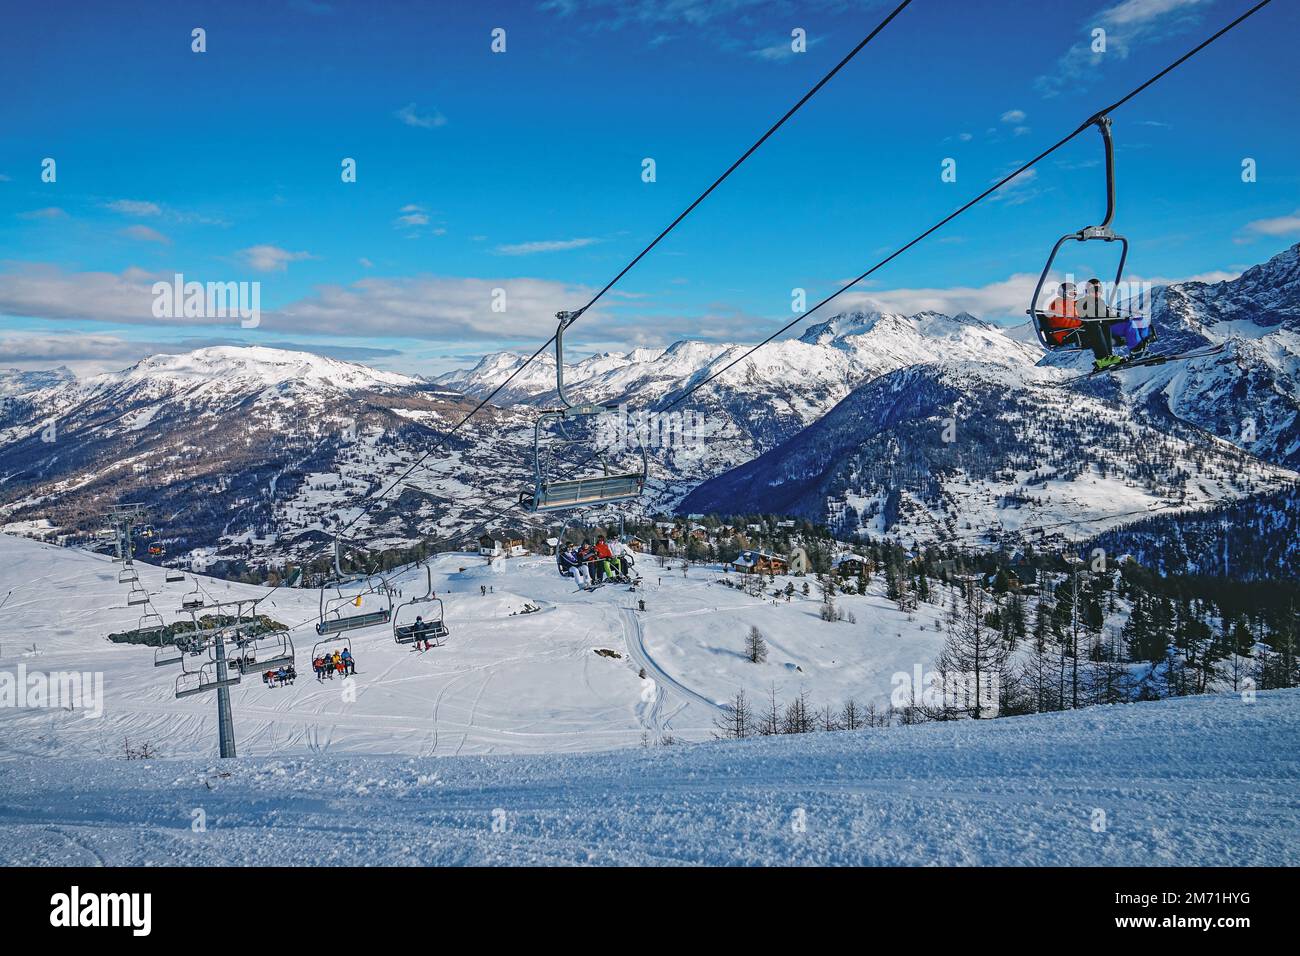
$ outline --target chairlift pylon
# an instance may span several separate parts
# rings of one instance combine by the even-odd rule
[[[643,494],[648,472],[648,456],[637,429],[630,429],[628,434],[634,437],[641,460],[641,469],[634,471],[612,472],[603,454],[596,455],[601,460],[602,473],[577,478],[559,479],[554,474],[554,459],[547,465],[543,445],[552,450],[586,443],[582,438],[570,438],[565,424],[578,424],[601,415],[618,412],[617,404],[573,404],[566,395],[563,377],[564,364],[563,335],[566,328],[578,318],[580,312],[557,312],[558,327],[555,338],[556,356],[556,388],[561,407],[544,411],[538,416],[534,431],[534,474],[532,490],[520,493],[520,504],[534,512],[597,505],[638,498]],[[558,432],[543,441],[543,428],[552,423]]]
[[[431,569],[425,564],[427,587],[424,595],[399,604],[393,615],[393,632],[395,642],[400,645],[426,641],[438,646],[449,634],[449,629],[445,624],[445,610],[442,600],[436,596],[432,588]],[[420,607],[427,606],[431,612],[435,602],[437,606],[436,616],[431,614],[426,618],[421,614],[416,613]],[[407,614],[414,617],[407,623],[402,623],[403,609],[410,609]]]

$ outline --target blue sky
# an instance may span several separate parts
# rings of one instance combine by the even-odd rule
[[[118,369],[151,352],[234,342],[306,348],[394,369],[431,375],[500,348],[529,348],[550,335],[555,310],[579,306],[882,17],[894,3],[600,0],[457,4],[235,0],[219,3],[9,5],[0,50],[0,366]],[[571,337],[588,351],[666,344],[680,337],[752,342],[788,320],[793,287],[815,302],[1248,7],[1246,0],[1012,0],[974,4],[918,0],[617,287]],[[1300,239],[1300,130],[1295,118],[1297,5],[1279,0],[1117,114],[1120,229],[1133,239],[1132,272],[1151,281],[1231,275]],[[1090,133],[890,266],[845,304],[968,312],[1012,322],[1053,239],[1101,217],[1100,141]],[[190,281],[260,281],[262,325],[243,330],[235,320],[155,319],[150,285],[179,271]],[[1086,50],[1092,28],[1107,29],[1106,54]],[[1077,271],[1105,271],[1105,256],[1090,252]],[[792,29],[807,31],[807,53],[790,51]],[[192,28],[206,29],[207,52],[191,52]],[[340,181],[343,158],[357,160],[357,182]],[[506,53],[491,52],[491,30],[506,29]],[[943,159],[957,160],[957,182],[941,182]],[[43,158],[56,159],[57,181],[41,182]],[[1257,182],[1242,183],[1241,161],[1256,160]],[[494,288],[506,289],[506,312],[491,311]],[[641,181],[644,158],[655,159],[657,181]]]

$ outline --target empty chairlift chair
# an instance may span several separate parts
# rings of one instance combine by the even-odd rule
[[[137,584],[132,584],[132,590],[128,593],[127,602],[127,606],[140,606],[148,604],[149,598],[148,593]]]
[[[228,650],[228,656],[233,665],[243,674],[263,672],[293,665],[295,658],[294,646],[288,632],[269,632],[254,636],[237,638],[234,647]]]
[[[232,686],[240,683],[241,676],[238,668],[226,663],[226,676],[222,678],[218,676],[219,663],[210,661],[202,664],[197,670],[185,670],[178,677],[175,684],[175,697],[180,698],[200,694],[224,686]]]
[[[178,569],[168,568],[165,572],[165,582],[171,583],[185,582],[186,578],[184,572]]]
[[[139,578],[137,573],[132,565],[128,564],[118,572],[118,584],[133,584],[138,582]]]
[[[372,588],[354,595],[345,595],[336,588],[336,597],[326,598],[326,588],[321,590],[319,618],[316,628],[317,635],[335,634],[388,623],[391,619],[393,603],[391,594],[383,587],[378,589]],[[383,604],[372,610],[362,610],[352,613],[349,608],[366,608],[366,598]]]
[[[398,645],[426,641],[438,645],[449,635],[449,628],[445,625],[443,601],[433,593],[430,569],[426,566],[427,587],[424,595],[402,603],[396,609],[393,616],[393,631],[395,640]]]
[[[635,440],[641,468],[632,471],[612,469],[602,453],[597,453],[601,468],[600,472],[559,479],[555,474],[559,456],[555,453],[570,446],[587,444],[586,439],[570,437],[566,427],[590,424],[598,416],[618,413],[618,405],[572,405],[564,391],[563,332],[581,313],[557,313],[559,324],[555,338],[557,391],[562,407],[543,411],[536,422],[534,440],[534,477],[532,490],[521,493],[520,503],[534,512],[604,504],[638,498],[643,493],[648,471],[648,460],[645,448],[636,429],[619,429]],[[555,430],[543,440],[543,430]]]

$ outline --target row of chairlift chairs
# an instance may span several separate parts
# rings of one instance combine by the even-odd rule
[[[295,664],[295,650],[290,631],[257,632],[256,602],[235,602],[235,623],[226,622],[222,603],[207,604],[197,587],[183,598],[181,612],[190,614],[191,627],[173,632],[171,644],[161,641],[166,628],[160,615],[151,612],[140,619],[140,631],[147,635],[159,634],[159,645],[155,650],[155,666],[181,665],[181,673],[176,679],[175,696],[181,698],[240,683],[243,676],[275,670]],[[383,582],[354,595],[344,595],[340,586],[333,597],[328,599],[322,589],[321,616],[316,628],[322,639],[312,646],[313,660],[349,640],[353,631],[391,623],[394,640],[400,645],[424,642],[437,647],[449,636],[443,602],[432,590],[431,570],[426,566],[426,593],[394,605],[392,588]],[[346,608],[358,605],[365,595],[375,595],[385,603],[381,609],[348,615]],[[214,611],[215,624],[204,627],[200,620],[201,611]],[[223,677],[217,642],[221,640],[225,669]]]
[[[157,647],[154,666],[182,663],[182,674],[177,678],[176,697],[184,697],[239,683],[242,675],[292,665],[295,653],[289,632],[256,633],[256,609],[248,625],[242,622],[244,602],[238,602],[236,625],[221,624],[221,604],[209,605],[198,584],[182,598],[181,612],[191,614],[192,628],[173,635],[174,643]],[[535,426],[533,489],[520,495],[521,504],[533,512],[600,506],[641,497],[648,474],[648,457],[641,438],[633,432],[641,468],[612,472],[604,455],[599,455],[603,472],[576,478],[559,478],[555,473],[558,450],[586,443],[586,439],[569,435],[567,426],[583,426],[595,417],[617,411],[617,405],[572,404],[566,394],[563,379],[563,332],[581,314],[561,312],[556,337],[557,392],[562,407],[542,412]],[[367,575],[348,579],[340,567],[341,545],[337,537],[334,544],[335,586],[321,588],[316,634],[322,639],[313,644],[312,660],[351,640],[352,632],[390,623],[395,643],[402,645],[421,643],[439,647],[449,635],[443,600],[433,591],[431,570],[426,563],[426,593],[394,605],[394,590],[381,576]],[[232,643],[224,677],[220,677],[216,638],[228,636]],[[162,635],[165,630],[160,615],[147,614],[141,620],[141,630]],[[198,612],[211,608],[217,611],[217,625],[205,628],[199,624]],[[367,596],[377,599],[382,606],[353,613],[350,609],[364,607]],[[543,430],[552,424],[557,430],[543,442]],[[195,657],[205,657],[195,670],[186,666]],[[169,570],[167,580],[185,580],[182,574]],[[131,581],[139,584],[134,569],[128,566]],[[348,584],[365,585],[356,590]]]

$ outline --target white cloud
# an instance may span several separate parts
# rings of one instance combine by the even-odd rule
[[[1023,317],[1038,277],[1036,273],[1017,273],[1008,278],[982,286],[958,286],[946,288],[903,288],[865,292],[849,291],[827,305],[827,313],[855,309],[876,310],[912,314],[923,311],[933,311],[951,315],[965,311],[984,318]]]
[[[1293,235],[1300,232],[1300,209],[1289,215],[1255,220],[1246,224],[1243,231],[1254,236],[1264,236],[1277,237]]]
[[[796,55],[792,47],[792,39],[787,39],[772,45],[750,51],[752,56],[771,61],[780,61],[788,59]],[[821,41],[821,36],[807,38],[806,43],[807,48],[810,49]]]
[[[261,272],[286,271],[289,263],[313,258],[309,252],[293,252],[271,245],[263,244],[240,250],[239,254],[251,268]]]
[[[1139,44],[1148,47],[1196,23],[1200,18],[1200,12],[1214,0],[1123,0],[1084,19],[1082,30],[1085,36],[1072,45],[1057,61],[1052,71],[1036,79],[1035,87],[1044,96],[1054,96],[1067,88],[1078,89],[1102,72],[1101,67],[1108,58],[1125,60]],[[1094,53],[1092,49],[1092,30],[1100,28],[1106,31],[1106,49],[1104,53]]]
[[[157,216],[161,214],[161,207],[154,202],[122,199],[105,203],[106,207],[122,214],[136,216]]]
[[[595,238],[577,238],[566,240],[551,240],[499,245],[493,250],[498,254],[514,256],[529,255],[548,252],[563,251],[585,247],[600,242]]]
[[[1028,116],[1023,110],[1017,109],[1012,109],[1005,112],[1000,116],[1003,123],[1016,124],[1023,123]]]
[[[18,214],[19,218],[33,220],[44,219],[48,220],[59,219],[68,217],[68,213],[60,207],[46,207],[45,208],[23,212]]]
[[[120,233],[129,238],[141,241],[154,242],[165,245],[171,245],[171,240],[160,232],[148,226],[138,224],[124,228]]]
[[[396,111],[394,115],[404,124],[413,127],[431,129],[446,125],[448,119],[435,109],[432,113],[423,113],[418,112],[416,105],[414,101]]]
[[[365,257],[361,257],[357,260],[361,266],[368,269],[373,267],[373,262],[369,258]]]
[[[1001,202],[1014,206],[1028,202],[1040,195],[1041,191],[1036,185],[1037,175],[1037,169],[1030,168],[1011,180],[990,196],[988,202]]]
[[[152,277],[134,268],[120,274],[104,272],[67,272],[51,264],[12,264],[8,271],[0,272],[0,314],[24,317],[139,323],[158,323],[152,314]]]
[[[289,334],[326,334],[411,337],[427,340],[452,338],[499,339],[504,337],[545,338],[553,329],[555,311],[589,299],[593,290],[548,280],[528,278],[498,279],[424,276],[389,278],[364,278],[346,286],[332,285],[319,287],[315,295],[270,313],[263,311],[262,328]],[[493,311],[494,302],[504,301],[505,311]]]

